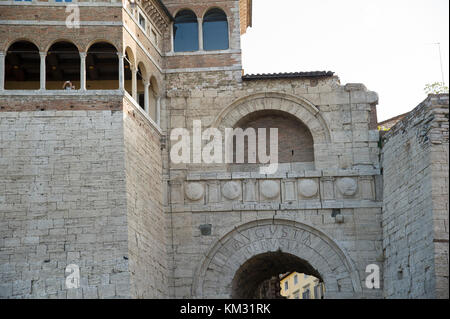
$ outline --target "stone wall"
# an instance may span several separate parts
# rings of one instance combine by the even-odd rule
[[[411,112],[385,135],[382,156],[384,183],[383,226],[383,246],[385,258],[385,298],[448,298],[448,126],[448,95],[432,95]]]
[[[162,164],[160,144],[161,132],[137,107],[133,107],[131,101],[124,99],[124,138],[126,166],[128,233],[131,282],[131,295],[135,298],[163,298],[168,296],[168,271],[166,249],[166,222],[162,207]]]
[[[46,111],[0,112],[0,296],[6,298],[87,298],[130,297],[129,283],[121,280],[127,277],[128,261],[125,178],[122,112],[106,110],[102,111],[91,111],[50,110]],[[67,290],[65,284],[66,276],[65,269],[70,263],[80,266],[80,289]]]
[[[240,265],[259,254],[281,250],[311,263],[325,279],[327,298],[380,298],[382,290],[370,290],[365,287],[366,267],[371,264],[383,265],[380,197],[378,131],[370,124],[378,97],[360,84],[340,85],[338,77],[242,81],[240,73],[229,71],[166,74],[167,93],[166,106],[168,130],[175,128],[192,128],[193,120],[201,120],[204,127],[231,128],[251,114],[259,111],[290,114],[305,124],[314,139],[314,162],[312,167],[289,163],[282,165],[275,175],[262,175],[257,172],[230,171],[228,165],[176,164],[168,162],[164,177],[168,190],[165,208],[169,214],[168,223],[171,244],[168,249],[172,272],[171,297],[231,298],[231,282]],[[299,228],[317,237],[301,249],[296,246],[296,234]],[[263,234],[261,240],[245,240],[254,233]],[[312,246],[319,254],[306,253]],[[175,143],[167,140],[167,151]],[[277,269],[282,273],[296,269]]]

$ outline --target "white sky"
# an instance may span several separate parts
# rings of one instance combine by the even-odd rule
[[[340,78],[341,84],[352,83],[363,83],[370,90],[379,93],[378,118],[381,121],[411,110],[426,98],[424,88],[427,83],[442,82],[438,45],[431,44],[440,41],[446,85],[449,83],[449,0],[253,0],[253,25],[242,38],[243,67],[246,74],[259,73],[314,71],[334,71]]]

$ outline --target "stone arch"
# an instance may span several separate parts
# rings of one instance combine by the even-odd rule
[[[114,47],[116,50],[116,52],[119,52],[117,45],[111,41],[106,39],[96,39],[91,41],[86,45],[85,50],[85,51],[82,52],[89,52],[87,51],[91,48],[90,47],[97,43],[107,43]]]
[[[232,15],[228,7],[225,6],[213,5],[203,9],[203,11],[199,14],[199,18],[200,17],[203,19],[208,12],[213,9],[219,9],[223,11],[229,20]]]
[[[137,63],[137,67],[141,73],[142,80],[148,82],[149,80],[149,76],[147,71],[147,67],[145,66],[144,62],[140,61]]]
[[[251,222],[237,227],[215,243],[203,259],[196,271],[191,294],[196,298],[228,298],[232,297],[233,281],[241,266],[254,257],[262,254],[273,253],[283,253],[291,255],[301,260],[307,261],[312,268],[311,272],[319,275],[324,282],[326,291],[325,298],[355,298],[360,297],[362,290],[358,272],[350,257],[336,242],[323,232],[311,226],[293,221],[277,219],[265,219]]]
[[[319,110],[310,102],[304,98],[281,93],[271,92],[261,93],[252,95],[239,99],[223,110],[216,118],[212,126],[218,128],[223,131],[226,128],[233,128],[240,119],[255,111],[268,110],[274,110],[283,111],[296,117],[307,126],[313,136],[314,144],[328,144],[331,140],[331,136],[330,131],[326,122]]]
[[[78,52],[84,52],[86,51],[83,51],[83,47],[78,43],[77,39],[67,38],[58,38],[58,39],[50,41],[51,42],[47,44],[45,48],[45,52],[48,52],[51,47],[55,44],[59,42],[67,42],[73,44],[78,50]]]
[[[202,15],[201,11],[197,8],[185,7],[179,7],[181,8],[177,8],[172,14],[173,17],[176,17],[177,14],[183,11],[193,11],[191,12],[195,13],[196,17],[201,17]]]
[[[15,38],[10,41],[6,43],[4,50],[5,54],[8,51],[11,46],[17,42],[21,42],[22,41],[31,43],[37,47],[39,52],[41,52],[41,48],[39,44],[34,40],[30,38],[24,37],[18,37],[20,38]]]
[[[124,51],[124,56],[128,56],[128,59],[131,67],[135,67],[136,63],[135,54],[131,48],[132,47],[126,46],[125,50]]]

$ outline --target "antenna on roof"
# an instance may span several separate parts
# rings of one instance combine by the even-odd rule
[[[442,56],[440,42],[436,43],[434,43],[432,44],[438,45],[440,61],[441,73],[442,78],[442,82],[445,86],[445,80],[443,67]]]

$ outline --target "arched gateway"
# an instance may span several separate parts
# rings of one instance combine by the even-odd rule
[[[310,226],[289,220],[267,219],[252,222],[239,226],[215,243],[203,260],[196,272],[192,293],[194,298],[251,298],[253,289],[266,280],[281,273],[291,271],[301,271],[315,276],[322,279],[325,284],[325,298],[358,298],[362,291],[359,275],[352,261],[345,251],[333,240],[322,232]]]

